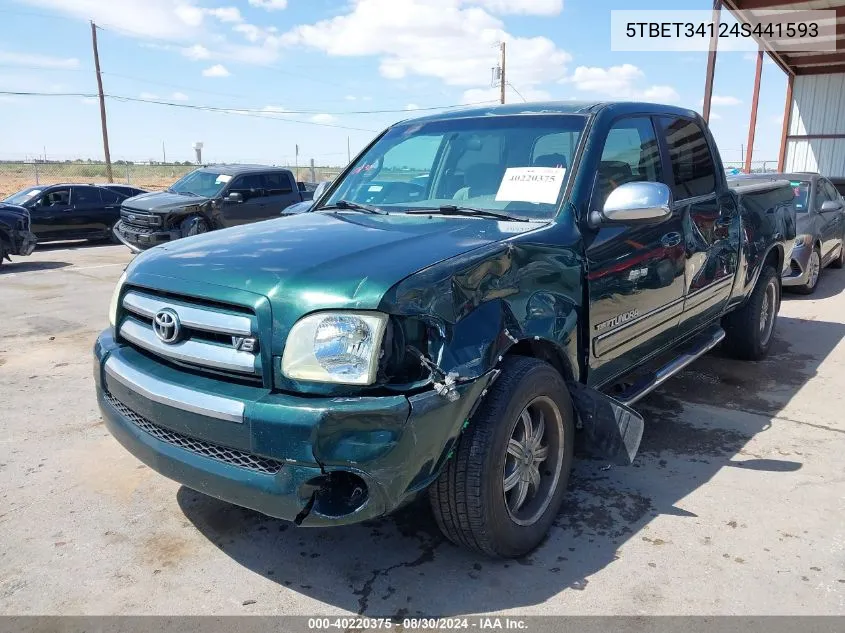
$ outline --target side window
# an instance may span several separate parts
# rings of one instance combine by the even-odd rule
[[[268,196],[274,196],[289,193],[293,191],[290,179],[287,173],[281,172],[271,172],[263,175],[264,183],[264,188]]]
[[[817,180],[815,184],[814,193],[814,206],[817,213],[820,209],[823,203],[828,200],[827,193],[825,189],[823,180]]]
[[[678,200],[715,193],[716,175],[713,158],[704,133],[695,121],[686,119],[661,117],[661,127],[667,143],[674,178],[673,197]]]
[[[245,200],[253,198],[264,196],[264,179],[262,174],[246,174],[235,178],[230,187],[229,192],[236,192],[241,194]]]
[[[654,128],[650,119],[646,117],[632,117],[617,121],[610,130],[606,139],[598,169],[594,201],[596,208],[601,207],[611,192],[620,185],[632,182],[662,182],[663,177],[659,149]]]
[[[41,207],[60,206],[64,206],[70,203],[70,188],[64,188],[62,189],[55,189],[44,195],[38,203],[37,206]]]
[[[828,200],[837,201],[839,200],[839,194],[836,189],[829,181],[825,180],[824,183],[827,194]]]
[[[99,189],[92,187],[72,187],[72,205],[98,205],[102,203],[102,201]]]
[[[111,190],[103,188],[104,189],[100,189],[100,194],[102,198],[102,202],[108,205],[112,204],[116,204],[120,201],[126,198],[126,196],[121,195]]]

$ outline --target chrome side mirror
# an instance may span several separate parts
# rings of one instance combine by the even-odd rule
[[[227,201],[233,203],[240,203],[244,202],[244,195],[239,192],[230,192],[226,198]]]
[[[828,200],[823,202],[820,208],[820,212],[831,212],[840,210],[842,207],[842,202],[832,200]]]
[[[668,186],[662,183],[652,182],[630,182],[622,185],[614,189],[608,196],[600,213],[599,223],[658,223],[672,216],[671,203],[671,192]]]

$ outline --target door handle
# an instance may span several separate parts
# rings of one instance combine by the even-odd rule
[[[661,244],[666,248],[670,248],[678,245],[681,241],[682,237],[680,233],[676,232],[672,232],[663,235],[660,239]]]

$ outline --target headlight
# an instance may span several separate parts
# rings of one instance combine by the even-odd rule
[[[375,382],[381,345],[388,317],[384,313],[343,311],[339,312],[321,312],[304,317],[295,324],[288,335],[282,360],[282,371],[288,378],[309,381],[357,385],[367,385]]]
[[[118,308],[119,306],[119,300],[122,288],[126,280],[127,274],[125,270],[121,275],[115,287],[109,306],[109,322],[113,329],[116,325]]]
[[[794,242],[794,247],[809,246],[812,242],[812,235],[799,235]]]

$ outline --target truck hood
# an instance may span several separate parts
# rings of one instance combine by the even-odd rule
[[[128,209],[132,209],[165,214],[171,211],[208,202],[209,198],[198,196],[177,194],[164,191],[160,192],[153,192],[141,194],[127,199],[123,201],[122,205]]]
[[[376,309],[385,293],[395,284],[415,272],[466,252],[543,226],[533,222],[503,222],[489,219],[395,214],[387,215],[305,213],[299,215],[266,221],[183,239],[151,249],[138,257],[131,267],[129,280],[142,276],[146,283],[153,283],[150,276],[176,278],[185,282],[183,292],[196,293],[198,288],[210,285],[266,296],[272,303],[274,321],[288,321],[310,311],[327,308]]]

